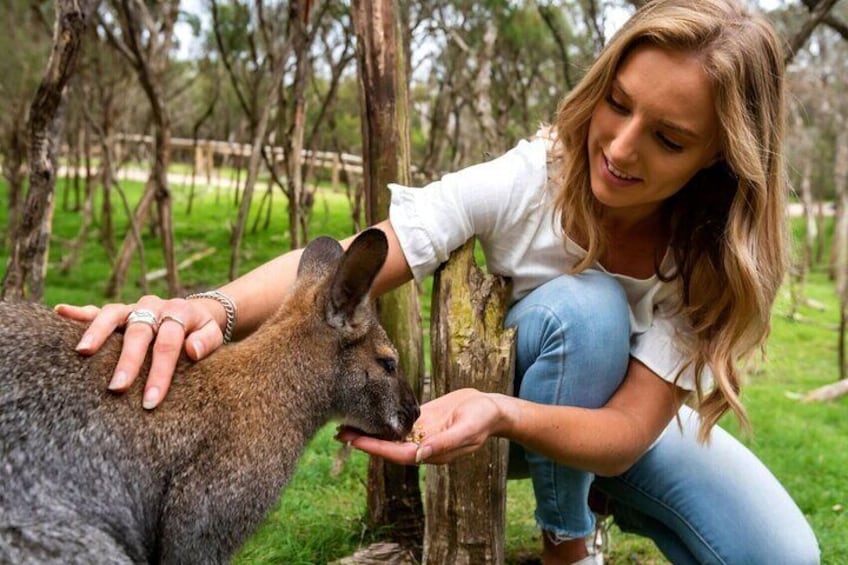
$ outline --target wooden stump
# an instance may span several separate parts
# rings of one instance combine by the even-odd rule
[[[473,256],[474,239],[453,253],[436,274],[434,283],[431,334],[432,360],[432,393],[435,397],[460,388],[470,387],[489,392],[511,393],[514,364],[514,330],[504,330],[503,325],[511,288],[503,279],[483,274],[476,266]],[[504,560],[504,535],[508,441],[491,437],[483,448],[446,466],[428,466],[426,470],[426,523],[424,562],[436,564],[502,564]]]

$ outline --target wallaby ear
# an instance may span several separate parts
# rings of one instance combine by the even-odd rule
[[[306,278],[314,278],[326,275],[337,265],[339,260],[343,254],[342,246],[334,239],[325,236],[321,236],[311,241],[306,247],[301,256],[297,272],[297,279]]]
[[[388,244],[386,236],[381,230],[373,228],[364,231],[353,241],[336,269],[330,288],[328,308],[328,322],[335,327],[352,329],[360,323],[360,307],[366,303],[371,285],[385,261],[388,251]]]

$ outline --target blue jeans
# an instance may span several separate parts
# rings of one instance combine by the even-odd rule
[[[591,473],[565,467],[514,444],[510,451],[510,476],[520,476],[526,472],[532,480],[537,504],[536,519],[540,527],[561,539],[584,537],[593,532],[595,518],[587,503],[590,485],[611,498],[614,518],[621,529],[650,537],[672,563],[800,564],[819,563],[818,543],[802,512],[777,480],[751,452],[722,429],[715,427],[708,445],[697,444],[698,414],[684,406],[681,410],[682,429],[674,419],[657,442],[627,472],[615,477],[596,477]],[[540,403],[595,408],[603,406],[622,382],[629,362],[630,322],[627,302],[622,288],[611,276],[595,271],[561,276],[534,290],[510,309],[505,325],[517,327],[516,392],[520,398]]]

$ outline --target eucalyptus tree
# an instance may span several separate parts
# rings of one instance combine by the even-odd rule
[[[303,145],[314,155],[316,151],[322,149],[335,152],[341,168],[342,179],[351,207],[352,231],[358,231],[362,228],[364,187],[353,174],[348,172],[345,163],[344,153],[360,153],[362,145],[356,72],[353,63],[355,59],[354,35],[349,6],[342,0],[329,1],[326,15],[317,22],[315,40],[312,51],[314,59],[307,95],[306,120],[308,131]],[[314,192],[318,183],[314,182],[309,186],[306,179],[316,178],[310,161],[302,173],[308,205],[302,219],[307,220],[314,201]],[[304,221],[303,236],[309,236]]]
[[[103,3],[98,13],[99,32],[105,36],[110,44],[124,59],[134,71],[148,100],[153,131],[154,143],[150,175],[134,212],[133,224],[138,227],[146,222],[153,201],[157,204],[159,230],[162,243],[168,289],[168,293],[173,296],[179,294],[180,288],[174,250],[171,194],[168,182],[168,169],[170,161],[171,121],[168,103],[168,70],[174,45],[174,30],[179,14],[179,0],[164,0],[160,2],[146,2],[142,0],[112,0]],[[122,288],[133,256],[138,246],[137,236],[132,229],[127,234],[107,285],[106,295],[115,298]]]
[[[354,35],[350,11],[347,3],[341,0],[331,0],[326,3],[327,11],[316,23],[311,52],[313,59],[307,90],[304,94],[306,99],[306,119],[307,131],[304,138],[304,147],[314,156],[318,150],[331,148],[336,151],[340,163],[344,166],[343,151],[352,151],[344,147],[340,139],[336,117],[339,110],[338,99],[344,88],[344,83],[355,83],[356,77],[354,65],[355,57]],[[319,183],[308,184],[307,179],[315,178],[315,172],[312,166],[313,160],[308,160],[301,174],[304,187],[304,212],[301,218],[302,237],[309,239],[308,222],[314,200],[314,193]],[[361,182],[356,184],[351,175],[346,175],[345,183],[351,193],[353,225],[356,229],[360,217],[357,205],[363,194]]]
[[[848,329],[848,106],[844,94],[848,89],[848,45],[844,36],[829,29],[819,29],[815,37],[815,54],[818,63],[815,68],[818,79],[815,97],[819,106],[819,122],[824,132],[831,131],[833,143],[832,160],[830,166],[821,167],[824,171],[828,171],[832,177],[833,196],[836,204],[832,259],[832,269],[835,277],[840,306],[840,318],[838,347],[840,378],[845,379],[848,361],[845,342]]]
[[[305,125],[305,91],[310,69],[309,49],[314,36],[314,23],[326,10],[328,3],[299,0],[287,3],[281,2],[228,3],[224,5],[212,0],[211,6],[214,44],[229,77],[229,82],[250,125],[252,149],[248,164],[248,174],[231,243],[230,278],[236,277],[240,260],[239,253],[260,164],[262,159],[289,199],[289,233],[292,247],[298,247],[304,242],[302,212],[303,207],[302,154]],[[267,152],[267,142],[272,140],[272,123],[284,133],[280,142],[283,148],[285,180],[281,180],[276,170],[275,154]],[[290,93],[285,87],[290,72]]]
[[[413,31],[413,44],[423,45],[429,52],[424,83],[413,88],[413,103],[419,112],[418,125],[423,132],[423,141],[416,146],[417,162],[426,176],[433,177],[442,171],[456,168],[502,152],[517,140],[530,134],[540,123],[552,120],[559,101],[575,83],[598,49],[595,29],[603,20],[595,21],[585,3],[572,0],[556,0],[522,3],[500,1],[472,2],[465,0],[438,0],[429,5],[429,12],[423,17],[424,23]]]
[[[41,79],[30,104],[27,119],[27,137],[29,184],[27,196],[20,220],[16,225],[10,244],[10,255],[2,287],[2,298],[29,299],[37,302],[42,299],[47,268],[47,259],[51,233],[57,163],[57,146],[61,123],[60,110],[68,83],[74,74],[91,8],[91,3],[71,0],[57,0],[55,4],[52,47]]]
[[[113,208],[113,196],[117,193],[128,218],[132,219],[132,211],[118,183],[117,175],[123,155],[119,152],[118,133],[132,130],[133,122],[140,117],[133,110],[144,106],[144,96],[134,81],[133,71],[97,32],[93,25],[88,31],[86,40],[90,46],[82,55],[79,67],[79,77],[69,97],[69,115],[75,117],[78,129],[69,139],[69,151],[77,155],[83,154],[85,165],[85,197],[82,208],[78,233],[62,261],[62,272],[68,273],[80,259],[90,227],[96,225],[98,237],[111,261],[115,261],[117,255]],[[68,176],[73,175],[75,182],[79,175],[79,158],[69,160]],[[136,224],[131,221],[142,264],[144,256]],[[97,218],[93,199],[98,183],[100,190],[99,218]],[[71,147],[75,141],[78,145],[82,139],[83,149]],[[90,153],[95,153],[98,158],[95,162]]]

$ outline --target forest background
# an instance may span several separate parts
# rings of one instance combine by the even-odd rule
[[[367,224],[360,82],[357,73],[357,41],[350,3],[341,0],[276,2],[163,1],[117,0],[86,3],[0,0],[0,101],[0,129],[2,257],[7,266],[2,295],[46,302],[99,303],[113,299],[132,299],[147,292],[173,296],[215,286],[316,235],[346,236]],[[744,439],[778,475],[808,515],[822,543],[826,563],[848,563],[846,417],[845,342],[848,151],[848,4],[843,0],[762,1],[760,5],[786,40],[789,83],[789,130],[787,154],[794,191],[791,197],[795,247],[792,274],[778,303],[768,361],[752,376],[746,395],[756,435]],[[429,0],[396,3],[408,96],[409,161],[412,182],[419,185],[464,166],[496,156],[552,119],[557,105],[618,26],[642,2],[607,0],[485,1]],[[244,561],[323,562],[340,557],[377,536],[364,518],[363,457],[352,455],[340,477],[332,480],[332,441],[323,434],[306,457],[299,476],[262,533],[244,550]],[[48,120],[40,96],[61,42],[55,22],[77,9],[86,15],[77,53]],[[538,546],[529,493],[519,484],[510,486],[509,559],[516,563]],[[651,545],[615,532],[611,562],[662,560]],[[14,259],[21,243],[39,233],[33,254]],[[44,185],[41,215],[33,214],[33,193]],[[428,289],[422,289],[425,322],[429,315]],[[331,528],[326,515],[341,517]]]

